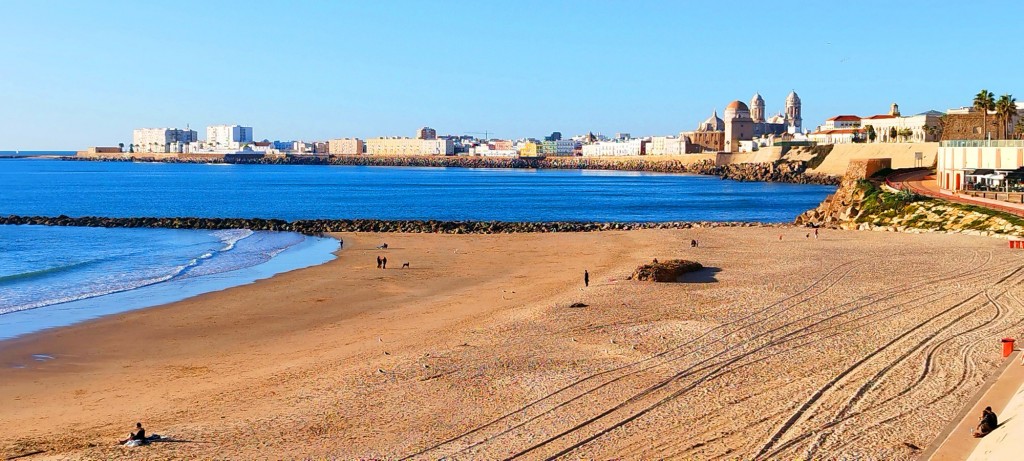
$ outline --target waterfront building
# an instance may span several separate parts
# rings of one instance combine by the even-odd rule
[[[548,141],[559,141],[562,139],[562,135],[560,132],[556,131],[551,133],[552,134],[548,136],[543,140]]]
[[[646,155],[656,156],[663,155],[679,155],[687,153],[687,138],[684,136],[656,136],[652,137],[646,150]]]
[[[211,150],[240,150],[244,145],[253,142],[253,131],[252,127],[236,125],[212,125],[207,127],[206,132],[207,136],[205,148]]]
[[[941,189],[952,191],[976,190],[1009,191],[1024,192],[1024,140],[946,140],[940,142],[936,162],[936,182]]]
[[[612,156],[616,157],[637,156],[645,154],[644,149],[646,145],[646,141],[642,139],[624,139],[626,140],[608,141],[601,141],[590,144],[583,145],[581,149],[582,156],[587,157],[607,157]]]
[[[510,142],[506,141],[499,146],[498,142],[490,143],[482,143],[477,146],[469,147],[469,155],[493,157],[518,157],[520,152],[513,147]]]
[[[364,144],[361,139],[353,138],[344,138],[340,139],[333,139],[328,141],[328,147],[327,152],[332,155],[359,155],[363,154],[364,148]]]
[[[695,131],[680,133],[680,138],[685,138],[686,148],[686,153],[715,152],[719,152],[724,149],[725,129],[725,122],[717,114],[717,110],[715,110],[712,116],[700,123]]]
[[[429,127],[421,127],[417,132],[416,138],[422,140],[432,140],[437,138],[436,132],[437,131]]]
[[[938,142],[941,135],[938,128],[941,124],[943,113],[933,110],[910,116],[901,116],[897,103],[893,103],[888,114],[875,115],[861,119],[860,125],[867,133],[873,131],[875,135],[875,140],[870,142]]]
[[[852,143],[863,138],[863,130],[861,126],[861,117],[854,115],[839,115],[826,120],[826,122],[813,132],[808,135],[809,139],[819,144],[839,144]]]
[[[536,158],[542,156],[540,144],[536,142],[528,140],[519,144],[518,148],[519,156],[523,158]]]
[[[183,153],[188,151],[189,144],[197,142],[198,140],[196,131],[190,129],[164,128],[141,128],[133,130],[133,152],[158,153]]]
[[[498,150],[515,150],[513,141],[509,140],[494,140],[489,143],[493,149]]]
[[[546,140],[540,143],[540,153],[544,156],[573,156],[576,146],[576,142],[571,140]]]
[[[367,155],[402,156],[433,155],[452,155],[455,153],[454,146],[454,142],[450,139],[443,138],[426,140],[422,139],[395,137],[388,138],[377,138],[369,139],[364,142]]]

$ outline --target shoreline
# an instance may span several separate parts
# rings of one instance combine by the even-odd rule
[[[170,304],[204,294],[247,285],[285,273],[327,263],[337,258],[341,250],[336,237],[321,238],[306,236],[302,242],[286,248],[265,262],[225,272],[186,279],[172,279],[115,292],[0,314],[0,344],[5,341],[57,328],[72,326],[76,324],[127,312]]]
[[[188,154],[161,154],[177,156],[166,158],[146,157],[142,154],[126,154],[122,157],[81,157],[77,156],[59,157],[66,161],[183,163],[207,164],[214,163],[249,165],[313,165],[458,168],[603,170],[708,175],[730,180],[743,181],[827,185],[838,185],[840,178],[835,176],[807,172],[807,163],[800,161],[779,161],[768,163],[732,163],[721,165],[707,156],[716,154],[689,154],[695,157],[690,159],[684,156],[640,158],[553,157],[536,159],[463,156],[383,156],[353,155],[264,156],[260,154],[219,155],[206,157]]]
[[[923,344],[976,344],[1000,335],[1024,313],[1011,304],[981,331],[974,320],[948,327],[916,323],[946,306],[900,305],[924,293],[917,279],[939,284],[926,291],[954,303],[1019,265],[998,243],[980,237],[823,230],[821,240],[805,240],[804,232],[753,228],[648,229],[627,232],[488,235],[412,234],[345,234],[345,258],[191,298],[0,342],[0,402],[7,410],[0,420],[11,432],[0,436],[0,451],[11,456],[43,449],[47,456],[112,458],[144,456],[162,458],[401,457],[479,426],[489,442],[462,456],[489,458],[529,447],[537,436],[612,405],[665,376],[669,392],[693,378],[671,376],[682,367],[716,357],[754,366],[730,366],[675,402],[575,451],[581,456],[704,457],[753,455],[772,432],[806,396],[861,355],[883,344],[898,331],[921,330]],[[882,406],[865,406],[852,423],[831,429],[852,431],[830,438],[817,454],[872,453],[894,460],[914,457],[903,441],[924,447],[999,361],[984,348],[972,348],[967,382],[947,391],[934,373],[905,398]],[[869,301],[854,311],[873,335],[798,324],[791,334],[812,335],[808,340],[765,344],[755,339],[795,319],[866,297]],[[636,263],[679,255],[717,270],[703,283],[653,284],[625,280]],[[555,399],[543,409],[607,381],[598,393],[557,408],[557,419],[545,418],[493,442],[490,428],[481,425],[511,411],[515,422],[520,407],[539,398]],[[882,399],[919,378],[914,363],[931,348],[911,342],[886,354],[912,350],[914,360],[890,369],[872,392]],[[850,384],[824,393],[819,417],[799,419],[796,426],[828,422],[830,402],[841,403],[888,361],[871,361],[850,374]],[[133,450],[111,445],[136,419],[160,435],[209,443],[167,443]],[[746,331],[698,339],[774,303],[784,303]],[[880,411],[904,411],[904,399],[919,408],[891,425],[872,426]],[[383,238],[396,270],[377,271],[372,261]],[[897,269],[916,275],[894,287],[877,274]],[[959,361],[952,346],[928,353],[953,368]],[[614,371],[636,361],[654,368],[628,375]],[[981,272],[962,282],[949,278],[963,266]],[[591,287],[584,290],[576,267],[591,269]],[[949,313],[943,320],[985,306],[968,303]],[[458,449],[442,445],[421,456],[440,457]],[[830,343],[841,333],[847,354],[835,354]],[[819,291],[815,300],[787,299],[806,290]],[[854,452],[834,444],[861,439]],[[460,408],[448,419],[435,418],[443,409]],[[690,237],[702,241],[699,249],[687,248]],[[823,257],[832,260],[831,271],[819,265]],[[920,414],[932,415],[927,425],[917,422]],[[33,361],[33,354],[48,354],[52,359]],[[569,310],[570,302],[583,302],[587,307]],[[75,429],[54,435],[54,426]],[[654,433],[660,444],[643,442]],[[564,397],[554,391],[570,385]],[[939,403],[921,404],[941,395]],[[8,367],[19,360],[26,368]]]

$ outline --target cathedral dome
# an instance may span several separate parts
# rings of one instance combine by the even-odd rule
[[[764,100],[761,95],[757,92],[756,92],[751,101],[751,106],[758,105],[764,105]]]
[[[744,103],[738,100],[735,100],[727,105],[726,111],[749,111],[749,107]]]
[[[717,109],[713,114],[713,115],[700,124],[699,125],[697,131],[707,132],[708,131],[724,131],[724,121],[717,116]]]

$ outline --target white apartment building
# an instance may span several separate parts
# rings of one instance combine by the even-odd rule
[[[237,125],[210,125],[206,129],[207,139],[205,145],[207,149],[216,150],[239,150],[245,144],[253,142],[253,128]]]
[[[646,151],[646,155],[681,155],[686,153],[687,144],[685,137],[665,136],[657,136],[651,138]]]
[[[615,141],[599,142],[588,144],[582,146],[582,154],[584,157],[633,156],[638,156],[643,154],[643,144],[645,141],[641,139],[630,139],[622,141]]]
[[[493,157],[518,157],[519,151],[513,148],[500,149],[493,145],[484,143],[478,146],[471,147],[469,150],[469,155]]]
[[[188,129],[166,128],[141,128],[133,130],[132,150],[135,152],[156,153],[180,153],[187,152],[189,143],[197,142],[197,135],[196,131]]]

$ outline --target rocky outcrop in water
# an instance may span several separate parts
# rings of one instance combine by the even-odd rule
[[[655,260],[651,263],[639,266],[629,278],[631,280],[662,282],[677,282],[679,278],[684,274],[700,270],[703,266],[699,263],[691,261],[674,259],[661,262]]]
[[[309,235],[316,235],[332,232],[386,232],[419,233],[472,234],[570,232],[591,232],[617,230],[714,228],[719,227],[791,227],[791,224],[772,224],[745,222],[645,222],[641,223],[557,222],[446,221],[424,220],[321,219],[288,221],[275,219],[248,218],[154,217],[119,218],[86,216],[82,217],[59,216],[55,217],[10,215],[5,217],[0,216],[0,225],[31,225],[130,228],[211,229],[241,229],[296,232]]]

